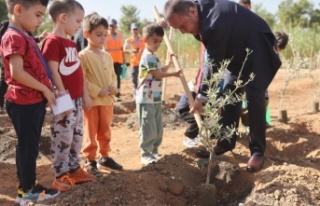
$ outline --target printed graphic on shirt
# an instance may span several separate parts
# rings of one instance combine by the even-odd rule
[[[76,48],[72,47],[67,47],[69,48],[65,48],[66,52],[66,56],[62,59],[60,63],[59,68],[61,74],[66,76],[70,75],[78,69],[80,65],[80,60],[78,56]],[[74,64],[71,64],[72,63]]]
[[[139,81],[141,85],[139,89],[138,89],[136,93],[136,97],[137,103],[143,103],[141,104],[147,103],[145,104],[161,103],[162,87],[162,79],[158,79],[153,76],[150,71],[153,70],[160,70],[160,63],[158,57],[154,54],[150,53],[149,51],[145,50],[142,56],[139,68]]]

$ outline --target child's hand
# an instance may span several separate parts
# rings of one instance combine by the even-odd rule
[[[89,95],[86,95],[84,94],[82,99],[83,103],[83,109],[85,110],[89,110],[92,106],[92,101]]]
[[[72,112],[72,110],[68,110],[63,113],[65,117],[66,116],[69,116]]]
[[[47,106],[51,106],[52,104],[56,104],[56,99],[54,93],[48,88],[46,88],[44,92],[43,93],[43,94],[47,101]]]
[[[173,62],[173,58],[174,56],[177,57],[175,54],[170,54],[169,57],[171,58],[167,58],[166,63],[166,65],[170,66]]]
[[[102,88],[98,96],[103,97],[107,95],[109,95],[109,90],[106,88]]]
[[[114,86],[110,86],[108,89],[110,95],[116,95],[117,91],[115,87]]]
[[[179,77],[182,75],[182,70],[180,68],[178,71],[174,72],[174,76]]]

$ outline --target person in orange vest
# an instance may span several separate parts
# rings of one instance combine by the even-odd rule
[[[106,38],[105,50],[110,54],[113,60],[114,65],[114,69],[117,76],[117,89],[118,93],[116,95],[116,99],[117,101],[121,101],[120,96],[121,78],[120,78],[122,71],[122,66],[124,63],[123,41],[123,37],[122,34],[117,32],[117,21],[113,18],[110,22],[109,28],[110,28],[109,32]]]
[[[137,24],[132,22],[131,26],[131,30],[132,36],[127,39],[126,40],[124,44],[124,52],[128,53],[130,56],[131,76],[133,87],[133,95],[135,98],[135,93],[138,86],[138,81],[139,65],[142,53],[144,49],[144,38],[139,35],[139,28]]]
[[[137,24],[132,22],[131,26],[131,30],[132,36],[127,39],[126,40],[124,46],[124,52],[129,54],[130,56],[130,65],[132,70],[131,71],[131,75],[133,86],[133,95],[135,98],[135,89],[136,91],[138,85],[138,81],[139,65],[142,53],[145,47],[144,39],[139,34],[139,29]]]

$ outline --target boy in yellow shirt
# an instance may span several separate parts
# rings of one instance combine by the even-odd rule
[[[113,105],[114,99],[113,95],[117,95],[116,82],[116,75],[114,71],[113,62],[111,56],[102,49],[104,45],[108,29],[108,23],[106,19],[95,13],[85,16],[83,24],[83,34],[88,42],[88,46],[79,53],[80,57],[85,79],[89,94],[92,99],[92,108],[84,112],[84,136],[85,136],[83,152],[86,158],[85,170],[92,174],[98,174],[99,172],[98,168],[114,170],[122,170],[122,166],[117,163],[109,156],[111,136],[111,126],[113,115]],[[97,164],[96,160],[97,150],[101,156]]]

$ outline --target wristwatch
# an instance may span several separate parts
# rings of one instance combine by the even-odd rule
[[[200,93],[198,95],[197,93],[196,99],[198,99],[204,102],[207,102],[208,101],[208,97],[205,96]]]

